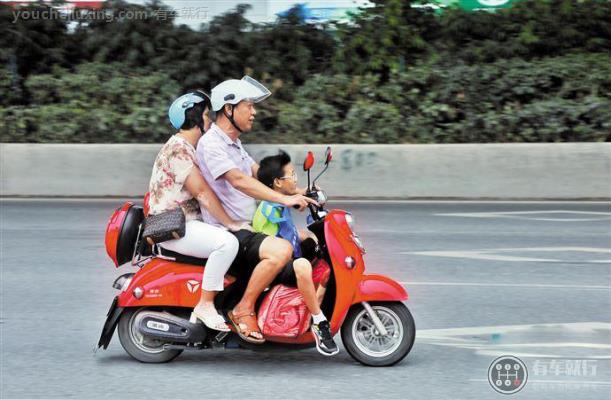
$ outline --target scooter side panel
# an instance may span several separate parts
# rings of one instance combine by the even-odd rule
[[[164,306],[193,308],[199,301],[204,268],[200,266],[179,263],[161,259],[153,259],[135,274],[129,286],[119,297],[118,306],[123,307]],[[139,300],[133,292],[139,287],[142,291],[142,296]],[[227,278],[224,286],[228,285]]]
[[[356,304],[365,301],[404,301],[408,299],[408,293],[402,285],[390,278],[383,275],[371,274],[373,275],[363,275],[361,281],[358,285],[352,304]]]
[[[336,299],[333,314],[330,323],[332,333],[336,333],[340,328],[352,303],[355,293],[356,288],[360,280],[365,268],[363,257],[361,252],[350,236],[352,231],[349,228],[345,219],[345,212],[340,210],[332,210],[325,219],[325,237],[329,253],[332,263],[336,284]],[[356,262],[355,266],[351,269],[347,267],[345,261],[346,257],[352,257]]]

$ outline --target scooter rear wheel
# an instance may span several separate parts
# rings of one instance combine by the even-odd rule
[[[118,323],[118,334],[122,346],[128,354],[137,360],[146,363],[164,363],[172,360],[182,353],[182,349],[168,349],[164,348],[165,342],[158,340],[148,338],[140,333],[136,324],[137,316],[140,312],[148,310],[145,308],[137,309],[126,309],[121,316]]]
[[[362,305],[356,305],[351,308],[341,328],[341,335],[344,346],[349,354],[356,360],[367,366],[388,366],[398,363],[411,351],[415,338],[415,324],[412,316],[405,304],[398,302],[386,302],[382,303],[370,303],[373,309],[380,319],[387,331],[387,335],[381,335],[376,328],[368,313]]]

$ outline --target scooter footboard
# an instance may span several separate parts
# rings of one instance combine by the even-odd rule
[[[362,279],[357,288],[352,304],[360,303],[364,301],[368,302],[375,301],[404,301],[408,299],[408,294],[404,287],[399,283],[392,279],[383,275],[371,274],[373,275],[363,275]]]

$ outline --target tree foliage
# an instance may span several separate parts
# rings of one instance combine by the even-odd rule
[[[252,75],[270,87],[275,94],[259,106],[256,128],[245,140],[257,142],[448,143],[458,142],[611,140],[610,116],[611,66],[611,2],[602,0],[525,0],[499,12],[466,12],[456,8],[437,13],[427,7],[413,7],[416,1],[374,0],[374,6],[354,15],[349,23],[319,26],[303,22],[296,9],[271,24],[253,24],[244,17],[249,6],[241,6],[204,24],[197,30],[175,24],[172,11],[157,0],[145,5],[128,4],[120,0],[110,0],[105,4],[106,19],[66,21],[59,18],[16,18],[15,12],[51,10],[40,2],[16,10],[0,4],[0,129],[3,141],[32,142],[160,142],[170,132],[165,113],[170,100],[187,89],[202,88],[207,90],[224,79]],[[121,17],[127,11],[140,13],[138,18]]]

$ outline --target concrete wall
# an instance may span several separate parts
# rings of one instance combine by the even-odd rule
[[[326,175],[321,178],[320,183],[332,197],[378,198],[553,199],[611,199],[611,143],[563,143],[559,144],[467,144],[445,145],[333,145],[334,159]],[[161,145],[135,145],[113,144],[86,145],[76,144],[0,144],[1,170],[0,196],[140,196],[146,192],[153,162]],[[318,161],[322,161],[326,145],[251,145],[245,147],[257,161],[281,148],[289,152],[296,163],[302,163],[307,150],[313,150]],[[318,173],[322,164],[316,164],[314,174]],[[300,184],[305,183],[305,176],[300,173]]]

